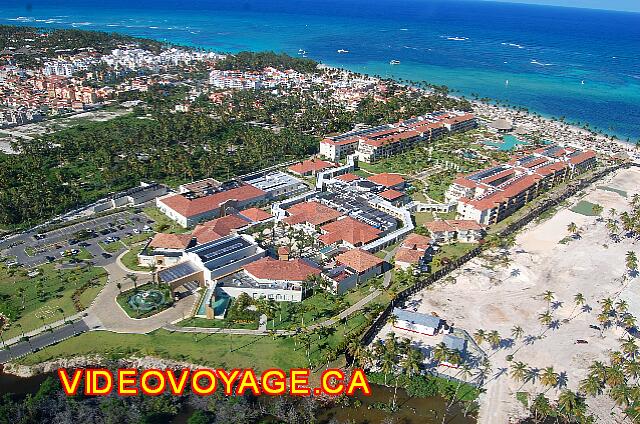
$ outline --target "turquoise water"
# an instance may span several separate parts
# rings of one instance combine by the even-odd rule
[[[211,298],[213,294],[213,288],[209,287],[205,293],[200,304],[197,312],[196,315],[202,316],[206,316],[206,306],[210,301]]]
[[[213,0],[140,0],[136,1],[106,0],[98,3],[76,0],[33,0],[29,3],[3,2],[0,6],[0,23],[114,31],[222,51],[271,50],[297,55],[299,49],[307,50],[309,57],[331,65],[376,75],[448,85],[459,94],[484,96],[507,101],[512,105],[523,106],[547,116],[564,117],[570,122],[585,124],[634,141],[640,138],[640,14],[462,0],[251,0],[235,1]],[[400,60],[400,65],[390,67],[389,60]],[[348,54],[337,54],[338,49],[350,50]]]
[[[216,300],[213,304],[214,316],[220,316],[224,314],[228,306],[231,299],[223,293],[219,293]],[[210,301],[214,293],[214,289],[210,287],[206,291],[198,308],[196,315],[201,316],[206,316],[206,306]]]
[[[518,145],[524,145],[528,143],[520,140],[516,137],[512,135],[503,135],[503,142],[501,143],[492,142],[488,141],[484,142],[484,144],[495,147],[501,151],[511,151],[516,149]]]

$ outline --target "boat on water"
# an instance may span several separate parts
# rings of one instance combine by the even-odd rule
[[[299,49],[298,54],[301,55],[305,55],[308,53],[303,49]]]
[[[349,50],[342,49],[338,49],[337,52],[338,53],[340,54],[349,53]]]
[[[388,63],[391,65],[399,65],[401,62],[398,60],[392,60]]]

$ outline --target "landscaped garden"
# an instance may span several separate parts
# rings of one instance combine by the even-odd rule
[[[130,317],[139,319],[154,315],[168,308],[173,304],[173,300],[171,290],[165,285],[158,285],[149,283],[142,286],[120,293],[117,297],[117,302]]]
[[[55,322],[72,315],[88,307],[106,282],[106,272],[100,268],[87,266],[83,268],[67,269],[58,269],[55,264],[46,264],[38,267],[39,275],[32,277],[27,276],[27,270],[20,268],[7,268],[4,264],[0,264],[0,311],[10,318],[10,326],[4,333],[4,338],[10,338],[36,329],[50,323]]]

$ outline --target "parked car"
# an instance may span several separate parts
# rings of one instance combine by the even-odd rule
[[[595,325],[590,325],[589,327],[592,329],[600,331],[602,329],[599,326]]]
[[[43,234],[35,234],[34,237],[37,240],[41,240],[47,237]]]
[[[576,344],[588,344],[588,341],[583,339],[578,339],[577,341],[576,339]]]

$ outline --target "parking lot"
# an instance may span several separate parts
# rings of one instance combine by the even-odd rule
[[[129,211],[123,211],[114,214],[97,218],[41,234],[29,232],[13,238],[0,244],[2,255],[10,258],[9,262],[15,262],[16,266],[33,267],[65,257],[86,256],[86,251],[94,258],[90,259],[97,265],[103,265],[110,262],[127,248],[119,241],[134,235],[149,233],[154,221],[142,213],[136,213]],[[110,252],[105,251],[106,246]]]

